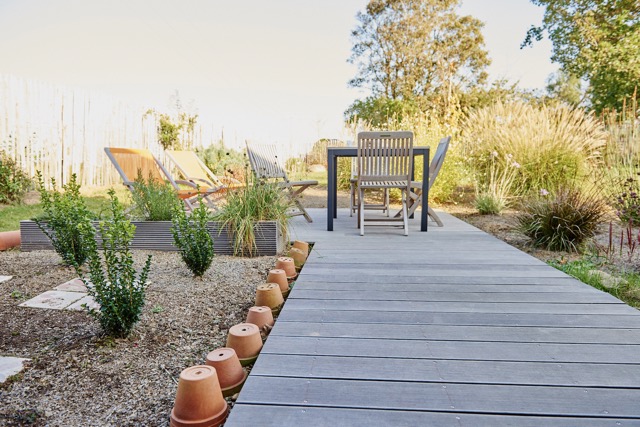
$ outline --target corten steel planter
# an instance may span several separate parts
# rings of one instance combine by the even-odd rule
[[[242,366],[246,366],[254,362],[257,358],[263,344],[259,329],[256,325],[249,323],[240,323],[230,328],[228,334],[226,346],[234,349],[239,359]]]
[[[232,348],[223,347],[210,352],[206,357],[206,365],[214,367],[216,370],[219,383],[224,397],[229,397],[239,392],[247,377],[247,373],[243,369],[236,353]]]
[[[21,234],[20,230],[12,231],[0,232],[0,251],[10,249],[21,245]]]
[[[295,268],[295,264],[293,259],[289,257],[279,257],[276,262],[275,267],[276,269],[280,269],[284,270],[286,275],[288,279],[293,279],[298,275]]]
[[[246,320],[246,323],[251,323],[256,325],[262,331],[265,326],[272,327],[275,322],[273,316],[272,310],[267,306],[254,306],[249,308]]]
[[[136,227],[134,238],[131,245],[131,249],[170,251],[176,251],[180,250],[174,245],[173,236],[171,232],[172,221],[131,221]],[[286,244],[278,223],[274,221],[261,221],[256,224],[255,230],[257,250],[254,255],[259,256],[277,255],[282,253],[285,249]],[[29,220],[20,222],[20,230],[22,234],[22,251],[45,250],[52,250],[53,248],[48,238],[39,228],[35,222]],[[214,253],[220,255],[233,255],[233,235],[223,226],[216,222],[209,222],[207,226],[210,234],[214,240]],[[98,221],[93,224],[97,230]],[[99,246],[102,239],[98,236]]]
[[[280,287],[277,283],[265,283],[257,286],[255,302],[255,306],[266,306],[270,308],[274,314],[278,314],[284,303],[284,299]]]
[[[299,249],[304,253],[307,258],[309,254],[309,243],[307,242],[296,240],[291,247]]]
[[[200,365],[184,369],[180,375],[174,407],[171,412],[170,423],[171,427],[217,427],[224,422],[228,414],[228,406],[223,396],[216,371],[212,366]]]
[[[280,269],[273,269],[269,271],[266,282],[269,283],[277,283],[280,288],[284,298],[288,296],[290,289],[289,283],[284,270]]]

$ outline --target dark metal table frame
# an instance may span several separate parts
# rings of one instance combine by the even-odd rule
[[[333,219],[337,217],[337,157],[357,157],[357,147],[327,147],[328,164],[327,217],[327,231],[333,231]],[[421,226],[420,231],[427,231],[428,217],[428,212],[429,156],[429,147],[413,147],[413,157],[421,155],[423,158],[423,177],[422,186],[423,192],[421,206]]]

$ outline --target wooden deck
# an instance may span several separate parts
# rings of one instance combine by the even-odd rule
[[[310,210],[314,224],[295,219],[292,237],[317,242],[225,425],[231,427],[252,425],[297,426],[622,426],[640,426],[640,312],[613,297],[580,282],[481,231],[443,213],[444,229],[430,225],[428,233],[417,232],[419,220],[413,220],[410,235],[406,238],[398,228],[368,228],[362,238],[346,210],[340,212],[333,232],[326,232],[325,210]]]

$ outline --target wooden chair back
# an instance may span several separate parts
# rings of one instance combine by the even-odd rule
[[[276,146],[271,144],[256,144],[247,142],[246,145],[250,164],[253,172],[257,178],[264,179],[274,179],[272,180],[282,179],[287,182],[289,181],[284,167],[280,164],[277,153]]]
[[[390,182],[406,181],[409,187],[413,169],[413,132],[403,131],[397,132],[359,132],[358,137],[357,166],[359,183],[363,181],[382,184]]]
[[[177,188],[168,172],[164,168],[156,159],[150,151],[143,149],[105,147],[105,152],[111,161],[126,185],[133,183],[138,176],[139,171],[141,173],[144,180],[152,179],[161,182],[168,180]]]
[[[215,186],[219,186],[223,184],[219,179],[206,165],[198,156],[195,152],[189,151],[167,150],[166,153],[185,179],[196,179],[204,181],[208,181]]]
[[[429,189],[431,188],[437,177],[440,170],[441,170],[449,145],[451,139],[451,135],[447,137],[443,138],[440,141],[432,159],[429,166]]]

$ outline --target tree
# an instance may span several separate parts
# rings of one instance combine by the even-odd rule
[[[531,0],[534,4],[546,7],[542,25],[537,27],[533,25],[528,32],[522,46],[530,45],[535,40],[540,40],[546,31],[553,45],[552,61],[559,63],[565,72],[578,78],[586,80],[589,84],[587,91],[593,109],[597,112],[607,108],[621,109],[626,99],[633,95],[640,78],[640,2],[636,0]]]
[[[548,98],[547,101],[556,101],[563,102],[571,106],[578,106],[583,100],[583,94],[581,82],[578,77],[569,74],[560,70],[560,71],[551,75],[548,79],[546,89]]]
[[[410,101],[418,104],[435,103],[446,106],[454,93],[484,82],[488,76],[484,70],[490,62],[484,46],[484,40],[481,31],[483,24],[471,16],[457,16],[456,9],[461,0],[370,0],[365,12],[359,12],[357,16],[360,25],[352,32],[353,46],[349,62],[357,64],[358,70],[356,77],[349,82],[352,87],[367,87],[373,96],[366,101],[364,106],[374,105],[377,98],[381,104],[397,108],[395,101]]]

